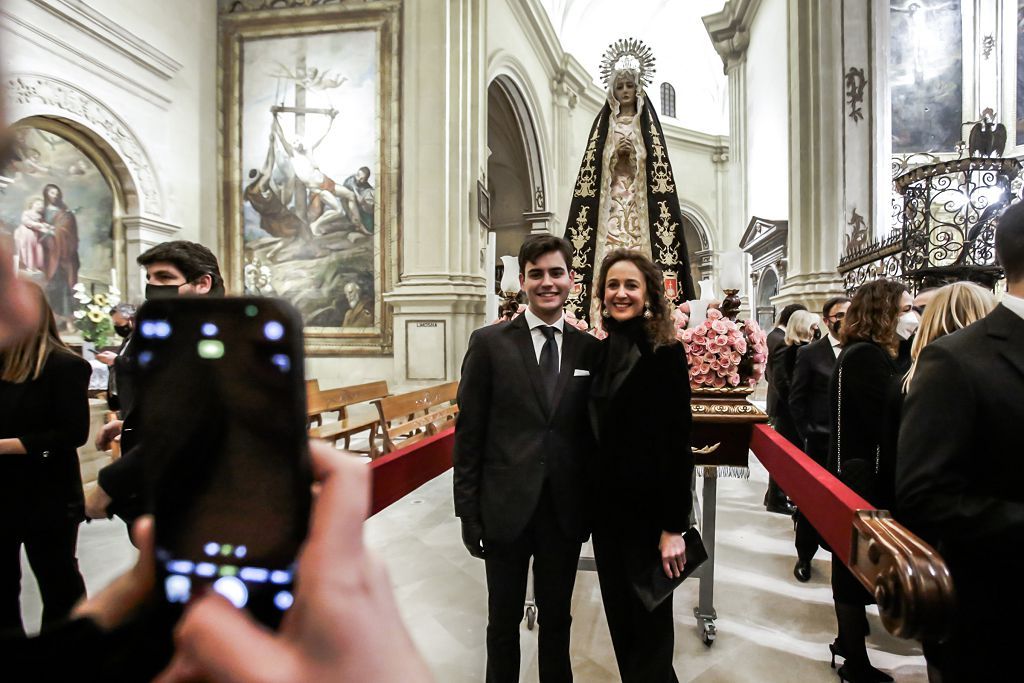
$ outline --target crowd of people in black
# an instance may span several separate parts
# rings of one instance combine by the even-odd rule
[[[518,680],[518,627],[531,557],[540,614],[540,668],[543,681],[573,680],[569,654],[570,605],[581,544],[592,533],[602,595],[619,671],[624,682],[674,681],[672,595],[650,610],[634,591],[636,566],[652,560],[669,579],[683,575],[692,506],[688,415],[672,408],[689,397],[686,358],[675,336],[661,274],[649,259],[635,251],[613,250],[603,262],[595,287],[608,339],[602,342],[567,325],[561,311],[572,284],[570,246],[558,237],[530,237],[520,254],[529,306],[517,319],[474,332],[464,363],[454,450],[455,508],[468,552],[484,559],[488,586],[487,680]],[[110,423],[99,435],[100,448],[119,437],[124,455],[100,473],[98,486],[85,498],[76,452],[89,433],[88,366],[62,342],[42,290],[13,277],[6,254],[0,255],[0,465],[18,515],[6,515],[0,528],[0,646],[7,666],[32,666],[42,681],[74,670],[76,677],[116,679],[126,666],[155,675],[174,656],[160,680],[427,680],[429,676],[401,622],[387,580],[363,549],[359,531],[367,498],[367,472],[326,447],[313,447],[314,463],[323,483],[299,574],[297,605],[278,635],[267,632],[215,596],[200,598],[179,625],[177,647],[136,648],[133,657],[94,658],[104,642],[139,644],[126,636],[152,591],[152,529],[139,474],[147,437],[134,422],[130,352],[113,358],[121,419]],[[957,590],[957,617],[947,640],[923,643],[933,681],[1005,680],[1023,630],[1011,619],[1024,604],[1024,586],[1016,580],[1024,562],[1024,493],[1016,428],[1024,419],[1024,203],[1003,214],[994,241],[1007,286],[1000,299],[978,285],[961,281],[913,296],[903,283],[882,278],[824,303],[820,317],[800,306],[786,308],[770,338],[771,415],[776,429],[873,506],[889,510],[944,557]],[[79,522],[115,514],[130,524],[140,557],[137,567],[88,601],[75,555]],[[874,600],[841,561],[832,560],[831,579],[838,629],[831,649],[843,681],[891,681],[867,658],[865,605]],[[184,294],[214,296],[224,293],[216,258],[194,242],[170,242],[153,248],[138,259],[147,276],[147,298]],[[23,545],[39,583],[44,608],[42,637],[27,639],[21,622],[19,552]],[[820,537],[799,509],[794,511],[797,581],[809,581]],[[92,672],[79,669],[86,653],[98,663]],[[138,655],[163,652],[164,658],[139,664]],[[790,507],[772,496],[765,499],[778,511]]]
[[[851,299],[838,297],[825,301],[820,318],[798,304],[785,308],[769,338],[771,394],[769,410],[775,429],[878,509],[885,509],[940,553],[951,571],[957,596],[957,616],[952,635],[942,642],[923,643],[931,681],[1007,680],[1013,643],[1021,641],[1022,630],[999,618],[1001,614],[1016,614],[1024,599],[1024,587],[1015,579],[1024,565],[1024,493],[1015,428],[1024,414],[1024,206],[1018,203],[1003,213],[996,235],[997,258],[1005,271],[1007,290],[999,302],[992,292],[971,282],[958,282],[920,292],[915,298],[901,281],[879,279],[860,286]],[[868,627],[863,606],[875,601],[841,561],[833,559],[831,578],[838,630],[830,651],[845,660],[838,674],[847,681],[887,681],[893,678],[870,665],[865,644]],[[811,561],[822,540],[798,509],[793,511],[797,559],[793,574],[802,583],[811,579]],[[765,503],[773,511],[790,512],[782,493],[782,504],[770,488]]]

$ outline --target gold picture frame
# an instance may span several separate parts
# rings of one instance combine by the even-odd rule
[[[290,301],[303,313],[307,354],[322,356],[381,356],[393,354],[393,317],[382,296],[391,289],[398,273],[400,125],[400,0],[372,0],[367,2],[288,6],[256,2],[220,3],[218,105],[221,114],[218,199],[222,219],[221,246],[229,292],[278,296]]]

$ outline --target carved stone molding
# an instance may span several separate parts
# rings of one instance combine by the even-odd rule
[[[703,17],[703,22],[716,50],[722,59],[725,72],[743,63],[750,40],[750,29],[760,4],[760,0],[728,0],[720,12]]]
[[[246,12],[276,9],[305,8],[332,5],[338,5],[345,4],[347,0],[218,0],[218,12],[222,14],[234,14]],[[349,4],[356,4],[354,1]]]
[[[10,115],[13,120],[35,115],[52,115],[67,118],[83,125],[110,145],[118,158],[112,161],[123,163],[136,187],[125,190],[133,190],[138,197],[140,213],[158,216],[163,212],[163,201],[158,181],[152,165],[140,142],[124,121],[103,103],[71,84],[53,77],[30,74],[13,75],[7,82],[8,99],[12,103]]]

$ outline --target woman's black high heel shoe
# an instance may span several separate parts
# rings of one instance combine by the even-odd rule
[[[842,651],[838,638],[832,643],[828,645],[831,653],[831,668],[835,669],[836,667],[835,659],[837,656],[845,658],[845,656]]]
[[[846,661],[843,665],[839,667],[837,673],[841,681],[852,683],[891,683],[894,679],[884,672],[868,664],[859,666],[854,666],[850,661]]]

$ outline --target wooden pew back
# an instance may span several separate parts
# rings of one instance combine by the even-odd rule
[[[399,444],[405,446],[437,433],[446,426],[447,422],[454,420],[458,412],[458,407],[455,403],[458,386],[458,381],[455,381],[373,401],[377,406],[384,439],[384,452],[389,453],[397,448],[396,442],[399,437],[406,436]]]

